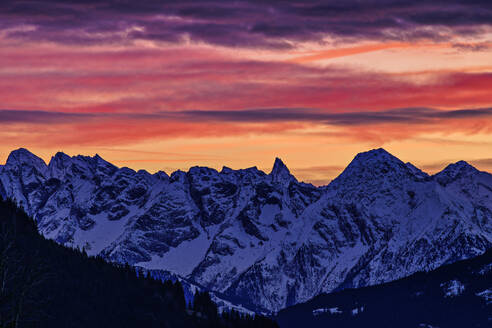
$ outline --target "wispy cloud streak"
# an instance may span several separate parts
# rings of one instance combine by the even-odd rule
[[[278,108],[276,109],[256,109],[233,111],[201,111],[163,112],[159,113],[165,117],[189,120],[194,121],[204,121],[253,122],[259,123],[266,122],[291,121],[305,121],[324,124],[345,126],[379,124],[384,123],[394,123],[417,124],[431,123],[438,120],[476,118],[483,117],[485,118],[492,117],[492,108],[448,110],[440,110],[429,108],[404,108],[379,111],[361,111],[338,113],[329,112],[313,109]]]
[[[0,110],[0,124],[17,123],[44,124],[53,124],[78,123],[90,121],[114,120],[135,121],[138,125],[138,120],[157,121],[174,121],[196,123],[212,123],[223,122],[246,123],[256,123],[263,124],[267,122],[305,122],[341,126],[349,126],[393,123],[416,124],[427,124],[450,119],[492,118],[492,108],[441,110],[430,108],[404,108],[376,111],[360,111],[337,113],[329,112],[325,110],[305,108],[272,108],[270,109],[220,110],[160,111],[153,113],[72,113],[49,111],[23,110]]]

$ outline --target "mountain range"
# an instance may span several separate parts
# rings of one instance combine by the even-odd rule
[[[205,167],[193,167],[187,172],[177,171],[169,175],[161,171],[154,174],[115,166],[100,157],[74,156],[58,153],[47,163],[24,148],[12,152],[0,170],[0,196],[12,199],[36,220],[39,231],[46,237],[66,246],[83,249],[90,255],[98,255],[109,261],[128,264],[151,270],[162,270],[227,297],[237,303],[259,311],[273,312],[310,299],[322,293],[373,285],[400,279],[419,271],[429,271],[446,264],[480,255],[492,246],[492,175],[478,170],[462,161],[450,165],[436,175],[428,175],[409,163],[405,163],[381,148],[358,154],[343,172],[327,186],[318,187],[298,181],[280,159],[276,158],[272,171],[267,174],[255,168],[235,170],[225,167],[220,171]]]

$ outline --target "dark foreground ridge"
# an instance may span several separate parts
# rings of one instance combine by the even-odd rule
[[[278,312],[277,320],[281,328],[298,327],[308,327],[312,328],[323,327],[351,328],[368,327],[390,328],[397,327],[403,328],[456,327],[492,327],[492,248],[484,254],[474,258],[443,266],[431,272],[420,272],[406,278],[385,284],[357,289],[351,289],[333,293],[320,295],[305,303],[296,305]]]
[[[101,257],[88,257],[85,252],[64,247],[51,240],[46,239],[38,233],[35,222],[13,203],[0,199],[0,327],[188,327],[276,327],[275,323],[261,316],[249,317],[233,312],[219,315],[216,306],[210,299],[208,293],[195,294],[194,303],[187,306],[181,284],[168,281],[164,283],[150,278],[138,277],[132,266],[106,263]]]

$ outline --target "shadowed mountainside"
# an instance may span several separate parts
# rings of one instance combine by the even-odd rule
[[[13,203],[9,201],[0,200],[0,327],[178,327],[277,327],[271,320],[258,316],[251,318],[234,313],[218,315],[216,306],[210,299],[207,293],[196,293],[191,309],[187,308],[182,288],[179,283],[163,282],[137,275],[134,269],[127,265],[110,264],[101,258],[88,257],[85,252],[67,248],[45,238],[38,233],[35,222]]]

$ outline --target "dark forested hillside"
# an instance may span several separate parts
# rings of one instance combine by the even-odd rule
[[[99,258],[89,257],[82,251],[66,248],[44,238],[38,233],[35,222],[14,204],[0,199],[0,327],[205,327],[273,327],[277,325],[268,319],[258,316],[254,318],[243,316],[237,313],[217,314],[217,309],[206,292],[196,295],[194,303],[187,308],[182,288],[179,282],[160,282],[150,278],[139,277],[130,266],[119,266],[110,264]]]
[[[298,327],[329,327],[346,328],[350,327],[413,328],[421,327],[425,328],[436,327],[444,328],[483,327],[492,327],[492,248],[484,254],[475,258],[458,262],[441,267],[434,271],[417,273],[407,278],[376,286],[346,290],[334,293],[321,295],[305,303],[296,305],[279,312],[277,319],[281,328]]]

